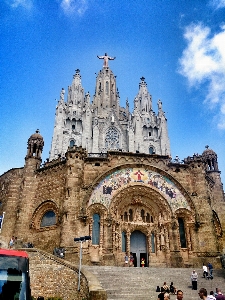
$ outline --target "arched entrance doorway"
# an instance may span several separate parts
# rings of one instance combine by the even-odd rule
[[[141,265],[141,259],[144,258],[145,260],[145,266],[148,266],[148,262],[147,257],[148,259],[147,250],[146,239],[146,235],[140,231],[136,230],[131,233],[130,242],[130,250],[133,254],[135,260],[134,262],[134,266],[136,267],[140,267]]]

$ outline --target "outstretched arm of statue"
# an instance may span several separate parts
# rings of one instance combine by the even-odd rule
[[[109,60],[113,60],[117,57],[108,57]]]
[[[104,56],[98,56],[97,54],[97,58],[102,59],[104,59]]]

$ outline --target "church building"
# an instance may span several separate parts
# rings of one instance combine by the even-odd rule
[[[86,264],[93,264],[123,266],[125,253],[134,255],[134,265],[139,268],[143,257],[145,261],[145,266],[170,266],[174,267],[199,266],[209,261],[220,268],[220,255],[225,252],[225,200],[216,153],[207,146],[203,152],[180,160],[171,158],[169,137],[167,127],[167,119],[163,111],[162,102],[158,100],[158,112],[153,112],[152,99],[143,76],[141,77],[134,103],[134,108],[131,113],[128,101],[125,108],[120,106],[120,98],[115,76],[107,61],[115,59],[106,55],[99,57],[104,63],[96,78],[95,93],[92,100],[89,93],[85,93],[81,80],[80,70],[76,70],[67,92],[62,88],[56,109],[54,129],[49,159],[43,163],[41,157],[44,144],[44,140],[38,129],[28,140],[24,167],[11,169],[0,176],[0,215],[4,216],[1,222],[0,242],[7,244],[11,236],[17,236],[21,243],[30,242],[36,247],[52,253],[54,247],[63,247],[66,251],[65,259],[78,263],[79,244],[74,242],[74,238],[88,236],[92,238],[83,244],[83,259]]]

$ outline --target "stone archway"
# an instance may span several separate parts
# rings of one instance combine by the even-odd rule
[[[92,207],[101,206],[105,208],[105,214],[102,223],[102,253],[107,252],[113,253],[117,262],[122,264],[124,257],[124,251],[137,253],[137,267],[140,263],[141,256],[143,253],[147,267],[151,258],[151,265],[163,264],[167,264],[172,261],[172,257],[176,256],[174,262],[177,258],[177,252],[186,261],[193,248],[191,240],[193,221],[188,218],[189,214],[192,215],[195,208],[193,204],[183,191],[170,178],[160,174],[147,168],[124,168],[109,174],[101,180],[92,193],[87,203],[87,211]],[[187,233],[187,247],[181,249],[180,243],[178,217],[183,217],[185,229]],[[145,246],[143,250],[135,248],[135,234],[131,234],[137,230],[144,235],[145,242],[141,243]],[[181,251],[188,254],[185,256],[180,254]],[[141,233],[136,239],[141,239]]]

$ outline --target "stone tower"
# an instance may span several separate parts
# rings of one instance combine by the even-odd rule
[[[27,154],[25,158],[26,163],[25,166],[32,165],[33,165],[35,169],[38,169],[40,166],[42,161],[41,156],[44,145],[44,141],[42,136],[40,134],[38,128],[35,133],[30,136],[27,143]]]
[[[81,82],[80,70],[76,70],[72,83],[68,88],[67,102],[64,101],[65,90],[62,89],[56,110],[55,119],[55,123],[50,155],[50,160],[56,159],[59,155],[64,157],[69,147],[80,146],[86,149],[89,154],[105,153],[109,150],[113,150],[129,152],[137,152],[149,154],[170,155],[170,145],[167,128],[167,120],[162,109],[162,102],[158,99],[158,113],[156,114],[152,108],[152,98],[148,91],[144,76],[141,80],[138,93],[134,100],[134,108],[132,114],[129,110],[129,104],[127,99],[125,108],[120,106],[120,98],[116,82],[116,77],[108,65],[105,61],[103,67],[97,74],[95,92],[92,102],[89,93],[85,94]]]

